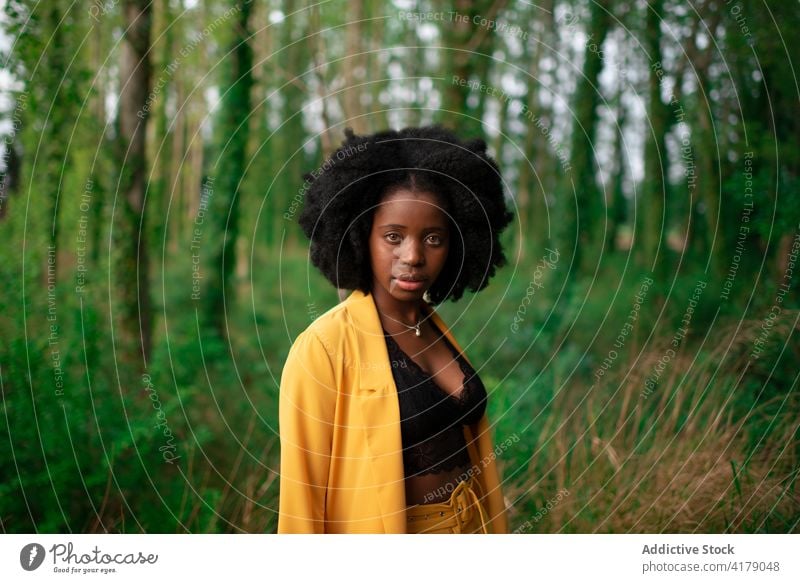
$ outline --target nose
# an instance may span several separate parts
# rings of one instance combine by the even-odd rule
[[[403,263],[407,265],[419,265],[424,263],[424,255],[421,243],[417,241],[412,237],[406,237],[401,245],[400,245],[398,253],[398,259]]]

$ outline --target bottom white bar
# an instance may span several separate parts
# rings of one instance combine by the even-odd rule
[[[204,581],[219,577],[273,580],[278,577],[291,580],[335,582],[387,582],[420,583],[467,575],[489,581],[521,580],[525,581],[560,580],[567,577],[620,581],[800,581],[800,537],[794,535],[439,535],[429,536],[387,535],[30,535],[0,536],[0,581],[95,580],[123,582],[161,581],[174,578],[196,577]]]

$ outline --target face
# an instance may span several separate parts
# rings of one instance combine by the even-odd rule
[[[446,262],[449,249],[449,229],[446,214],[438,197],[431,192],[414,192],[401,188],[385,197],[375,210],[369,240],[370,261],[373,274],[373,294],[387,300],[391,298],[401,302],[418,302],[437,279]]]

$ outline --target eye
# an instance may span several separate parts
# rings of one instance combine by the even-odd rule
[[[440,235],[436,234],[432,234],[428,236],[428,239],[429,243],[435,246],[439,246],[443,243],[443,239]]]
[[[395,232],[390,232],[392,233],[388,233],[384,236],[387,241],[391,243],[396,243],[400,242],[400,236],[399,234]]]

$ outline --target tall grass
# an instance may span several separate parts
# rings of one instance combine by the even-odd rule
[[[645,375],[664,353],[656,349],[642,354],[638,365],[592,388],[581,385],[557,393],[531,454],[503,460],[503,472],[509,477],[505,493],[514,508],[513,522],[527,532],[797,532],[800,519],[800,494],[797,487],[799,464],[797,372],[786,394],[760,398],[766,386],[741,354],[726,365],[723,341],[707,354],[682,352],[673,362],[670,374],[647,400],[642,397]],[[731,351],[751,345],[752,337],[744,333],[731,337]],[[781,321],[780,331],[784,340],[799,314],[795,313]],[[563,489],[570,493],[542,515],[548,501]],[[515,424],[524,426],[524,415],[517,414]],[[748,400],[752,406],[741,411]]]

